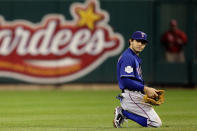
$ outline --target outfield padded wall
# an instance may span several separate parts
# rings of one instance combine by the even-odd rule
[[[114,32],[118,32],[123,36],[124,40],[124,49],[128,48],[128,40],[133,32],[137,30],[141,30],[147,33],[149,41],[148,45],[144,51],[141,55],[143,62],[142,68],[143,70],[143,76],[146,82],[146,83],[157,84],[193,84],[197,83],[197,79],[196,63],[192,62],[195,60],[194,55],[197,52],[194,50],[191,52],[195,45],[195,42],[190,29],[193,28],[195,23],[191,23],[191,20],[195,20],[192,15],[187,16],[193,11],[196,6],[197,1],[184,0],[178,1],[177,0],[171,1],[165,1],[159,0],[155,1],[149,0],[146,1],[142,0],[100,0],[100,8],[104,10],[108,13],[110,17],[109,24],[113,28]],[[85,0],[40,0],[42,1],[34,0],[12,0],[8,1],[0,0],[0,15],[3,16],[6,21],[12,21],[18,19],[22,19],[30,21],[34,23],[40,22],[45,15],[50,14],[59,14],[64,15],[66,19],[71,20],[73,19],[69,10],[71,5],[75,2],[85,3]],[[163,59],[163,55],[164,51],[160,44],[160,36],[167,27],[167,22],[175,16],[180,22],[180,26],[189,36],[189,43],[185,50],[187,57],[187,62],[182,64],[172,64],[166,63]],[[94,70],[84,76],[72,81],[68,81],[71,83],[113,83],[117,82],[116,77],[116,64],[120,54],[118,54],[112,57],[111,57],[106,60],[99,66]],[[20,83],[24,81],[6,77],[1,77],[0,80],[1,83]],[[174,13],[165,11],[171,11],[174,10]],[[190,7],[194,8],[191,11]],[[177,10],[175,7],[177,3]]]

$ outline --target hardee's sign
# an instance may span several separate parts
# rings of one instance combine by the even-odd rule
[[[43,18],[42,22],[36,24],[23,20],[17,20],[10,22],[5,21],[3,17],[0,17],[0,76],[18,79],[29,82],[40,83],[58,83],[72,81],[87,74],[103,63],[106,59],[119,53],[123,47],[123,39],[121,35],[112,31],[111,27],[107,23],[109,19],[108,13],[103,10],[101,10],[98,1],[88,1],[84,4],[76,3],[73,4],[70,10],[74,19],[73,21],[68,21],[61,15],[48,15]]]

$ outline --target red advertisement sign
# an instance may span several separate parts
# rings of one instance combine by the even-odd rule
[[[90,0],[85,3],[73,3],[70,9],[70,12],[73,17],[73,20],[69,21],[64,18],[63,15],[57,14],[50,14],[45,16],[40,23],[32,23],[29,21],[23,20],[5,21],[1,15],[0,20],[0,76],[14,78],[28,82],[39,83],[59,83],[72,81],[84,76],[92,71],[109,58],[118,54],[122,51],[124,44],[123,37],[118,33],[113,32],[112,27],[108,24],[109,18],[108,13],[100,8],[99,2]]]

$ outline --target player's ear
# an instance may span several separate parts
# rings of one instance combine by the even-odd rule
[[[131,39],[128,40],[129,44],[130,45],[133,40]]]

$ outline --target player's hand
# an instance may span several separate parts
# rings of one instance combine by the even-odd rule
[[[148,97],[153,98],[158,97],[158,93],[157,95],[158,90],[155,89],[147,86],[144,86],[144,90],[145,94],[147,94]]]
[[[181,44],[182,46],[183,42],[181,38],[177,38],[177,42],[180,46]]]

